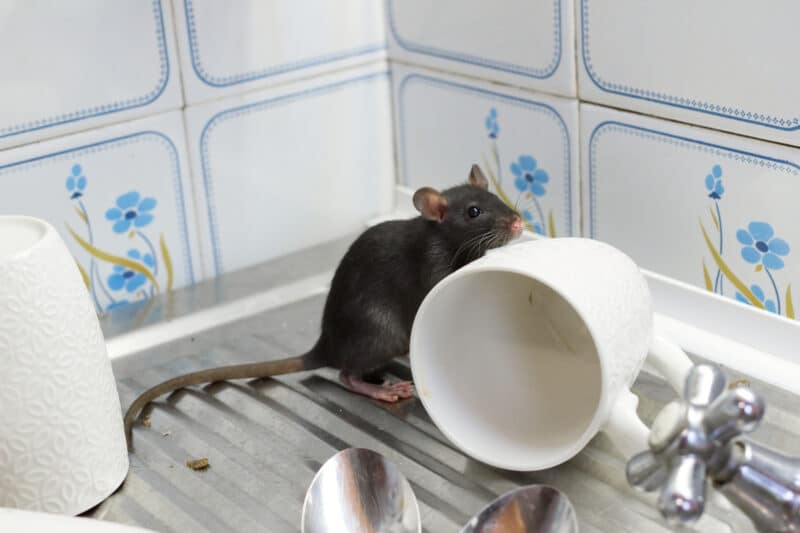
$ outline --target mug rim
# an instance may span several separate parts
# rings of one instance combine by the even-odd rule
[[[452,434],[451,430],[443,424],[430,407],[430,400],[420,391],[418,395],[426,411],[439,430],[453,443],[468,455],[490,466],[515,471],[539,471],[560,465],[577,455],[602,428],[604,422],[601,415],[607,410],[613,399],[608,396],[613,393],[608,386],[608,365],[605,348],[599,345],[593,326],[587,321],[584,312],[576,306],[573,300],[546,280],[534,275],[523,268],[500,264],[488,263],[479,264],[473,263],[451,274],[435,285],[424,299],[415,316],[414,324],[436,296],[449,284],[466,276],[487,272],[495,272],[522,275],[543,284],[568,303],[579,317],[589,333],[598,356],[601,373],[600,388],[600,400],[594,411],[591,421],[578,439],[569,447],[549,461],[535,463],[507,462],[478,453]],[[419,341],[419,329],[413,326],[409,344],[409,358],[413,381],[417,381],[414,377],[415,371],[415,343]]]
[[[37,226],[42,230],[41,234],[36,241],[26,247],[14,251],[4,256],[0,256],[0,266],[9,264],[24,258],[35,252],[39,247],[43,246],[44,241],[50,236],[51,232],[55,231],[51,224],[41,218],[25,215],[0,215],[0,226],[5,222],[18,221]]]

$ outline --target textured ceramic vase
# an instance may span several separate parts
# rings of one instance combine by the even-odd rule
[[[0,216],[0,506],[75,515],[93,507],[112,493],[125,478],[129,466],[119,399],[103,336],[86,288],[72,256],[54,228],[42,220],[26,217]]]

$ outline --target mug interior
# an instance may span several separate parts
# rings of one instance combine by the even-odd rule
[[[418,391],[432,419],[447,436],[470,455],[492,465],[518,470],[533,470],[550,467],[572,457],[590,438],[589,430],[600,404],[602,392],[602,373],[599,353],[591,334],[583,320],[569,302],[547,285],[523,274],[493,270],[473,270],[444,281],[429,296],[415,322],[411,348],[411,365]]]
[[[45,235],[47,230],[46,226],[40,221],[34,218],[10,216],[0,217],[0,263],[12,259],[22,252],[28,250],[41,240]]]

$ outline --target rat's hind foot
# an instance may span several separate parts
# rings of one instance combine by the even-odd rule
[[[414,387],[413,382],[409,381],[400,382],[396,383],[392,383],[387,380],[382,385],[383,387],[393,391],[402,399],[412,398],[414,391]]]
[[[393,403],[413,396],[413,384],[409,382],[391,383],[387,381],[380,385],[368,383],[358,378],[344,374],[340,374],[340,380],[345,387],[352,391],[377,400]]]

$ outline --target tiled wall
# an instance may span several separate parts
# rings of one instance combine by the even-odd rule
[[[579,92],[580,99],[638,112],[634,114],[581,103],[581,138],[585,233],[624,248],[646,268],[783,317],[795,318],[793,286],[800,282],[800,267],[794,247],[800,245],[800,227],[797,223],[795,200],[800,192],[800,149],[785,145],[800,146],[800,113],[797,96],[800,74],[790,66],[800,46],[800,36],[791,26],[800,14],[800,3],[780,1],[766,9],[744,0],[683,1],[660,4],[631,1],[579,0]]]
[[[1,8],[0,113],[0,214],[28,214],[46,219],[60,231],[74,255],[99,311],[139,300],[357,230],[365,219],[391,210],[394,180],[390,88],[384,25],[385,5],[372,0],[288,2],[284,0],[219,2],[207,0],[82,0],[62,3],[16,2]]]
[[[794,223],[800,180],[800,116],[796,107],[800,73],[793,66],[800,39],[792,24],[800,15],[800,3],[781,0],[769,9],[744,0],[679,1],[655,4],[633,0],[509,0],[500,5],[472,0],[349,0],[340,2],[271,0],[83,0],[53,5],[21,1],[0,10],[2,49],[17,51],[0,55],[0,179],[7,194],[0,196],[0,213],[29,213],[49,219],[64,235],[101,310],[277,256],[358,229],[366,218],[391,210],[395,185],[444,187],[463,181],[470,164],[480,162],[505,200],[520,205],[529,229],[548,236],[585,235],[611,242],[656,273],[788,318],[795,317],[792,289],[800,274],[794,246],[800,245],[800,226]]]
[[[499,5],[479,2],[388,0],[387,22],[394,83],[395,122],[400,184],[445,186],[459,180],[468,163],[479,160],[497,175],[500,188],[512,202],[522,195],[527,222],[540,234],[588,236],[606,241],[626,251],[645,269],[783,317],[794,318],[800,272],[794,246],[800,246],[796,201],[800,193],[800,113],[797,106],[800,71],[792,67],[800,39],[792,24],[800,15],[800,4],[786,0],[766,8],[744,0],[681,1],[656,3],[633,0],[564,0],[533,2],[514,0]]]

